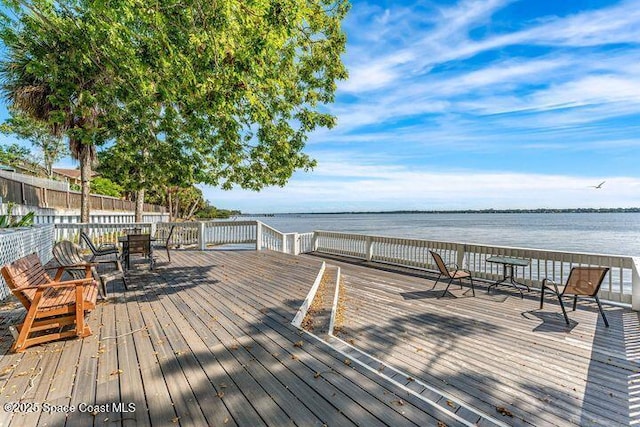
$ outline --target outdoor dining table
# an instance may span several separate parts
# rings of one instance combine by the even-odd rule
[[[129,235],[119,237],[118,240],[122,247],[122,252],[124,259],[124,265],[126,269],[130,269],[130,262],[129,239],[132,236],[147,236],[149,244],[148,248],[149,248],[148,256],[150,261],[150,269],[153,269],[153,248],[152,244],[157,240],[154,238],[152,238],[150,234],[127,234]]]
[[[503,267],[503,278],[500,280],[492,284],[488,287],[487,292],[489,293],[492,287],[505,284],[512,286],[520,292],[522,299],[524,296],[521,287],[525,287],[529,291],[531,290],[526,284],[518,282],[515,279],[516,272],[517,267],[525,267],[529,265],[530,261],[527,259],[502,256],[492,256],[486,259],[486,261],[492,263],[501,264]]]

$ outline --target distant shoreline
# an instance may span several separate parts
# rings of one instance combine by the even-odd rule
[[[405,210],[383,211],[353,211],[331,212],[302,212],[280,213],[268,213],[242,214],[242,216],[263,216],[270,217],[275,216],[298,215],[346,215],[369,214],[511,214],[534,213],[546,214],[551,213],[640,213],[640,207],[635,207],[631,208],[576,208],[558,209],[548,208],[526,209],[476,209],[454,210]]]

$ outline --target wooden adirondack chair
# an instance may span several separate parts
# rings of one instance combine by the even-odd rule
[[[85,268],[88,263],[91,267],[93,276],[100,284],[100,296],[106,299],[108,294],[106,285],[109,280],[116,278],[123,278],[126,289],[127,283],[124,279],[122,266],[119,258],[108,260],[96,260],[92,263],[89,263],[81,256],[79,246],[70,241],[63,240],[55,244],[52,251],[54,257],[60,265],[67,267],[65,271],[74,279],[80,279],[84,277],[85,273]],[[112,271],[98,271],[99,265],[110,265],[114,265]]]
[[[1,270],[2,275],[13,294],[18,298],[27,310],[24,320],[17,328],[19,333],[15,343],[12,347],[12,351],[21,352],[31,346],[72,336],[85,337],[91,335],[91,331],[84,318],[85,312],[90,311],[95,307],[98,291],[98,287],[92,276],[91,264],[85,264],[85,277],[80,279],[60,281],[66,266],[58,267],[54,280],[49,277],[41,263],[37,254],[33,253],[10,264],[3,266]],[[61,328],[73,324],[73,329],[65,331]]]

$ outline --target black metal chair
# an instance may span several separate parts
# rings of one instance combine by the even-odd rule
[[[567,325],[571,325],[562,299],[564,296],[573,296],[573,311],[575,311],[578,297],[584,297],[593,298],[597,304],[598,308],[606,327],[610,327],[597,295],[604,279],[609,270],[607,267],[573,267],[565,285],[559,285],[551,279],[546,278],[542,281],[540,307],[542,310],[544,301],[545,291],[549,290],[557,296]]]
[[[429,251],[434,259],[438,268],[440,274],[437,279],[432,288],[434,290],[438,282],[442,276],[448,277],[449,281],[442,295],[443,298],[448,291],[449,287],[454,279],[458,279],[462,290],[462,278],[468,278],[471,284],[473,296],[475,296],[475,292],[473,280],[471,274],[468,270],[460,269],[457,264],[448,264],[454,267],[453,269],[449,269],[447,264],[445,264],[442,258],[438,253],[433,251]]]
[[[83,231],[81,231],[80,236],[81,240],[84,241],[87,246],[92,253],[92,257],[90,258],[90,262],[94,261],[96,257],[104,256],[109,255],[115,255],[117,259],[119,256],[119,252],[117,246],[113,244],[101,244],[100,246],[96,247],[89,236]]]
[[[158,227],[156,231],[155,238],[156,242],[153,246],[156,248],[163,249],[163,247],[166,251],[169,264],[171,261],[170,251],[171,239],[173,234],[176,227],[175,223],[169,228],[168,233],[166,228],[162,227]]]
[[[151,244],[151,238],[150,234],[129,234],[124,245],[124,251],[123,255],[125,260],[126,268],[130,269],[130,263],[131,255],[139,254],[148,259],[150,263],[150,269],[154,268],[153,248]]]

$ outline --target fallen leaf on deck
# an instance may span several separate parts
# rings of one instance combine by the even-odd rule
[[[344,364],[348,366],[351,365],[351,360],[347,359],[345,359],[344,362]]]
[[[314,375],[314,378],[318,378],[322,375],[321,374],[320,372],[316,372]]]
[[[301,348],[303,345],[303,341],[298,341],[294,343],[294,347],[296,347]]]
[[[220,391],[217,393],[217,397],[222,398],[224,396],[224,392],[223,391]]]
[[[446,401],[448,402],[446,402],[449,407],[455,408],[455,404],[452,401],[448,400]]]
[[[513,415],[510,411],[503,407],[496,407],[497,412],[504,416],[514,417],[513,416]]]
[[[111,376],[115,375],[119,375],[123,373],[123,370],[119,369],[115,370],[113,370],[110,374]]]
[[[171,422],[174,423],[178,423],[180,417],[176,417],[172,418]]]

